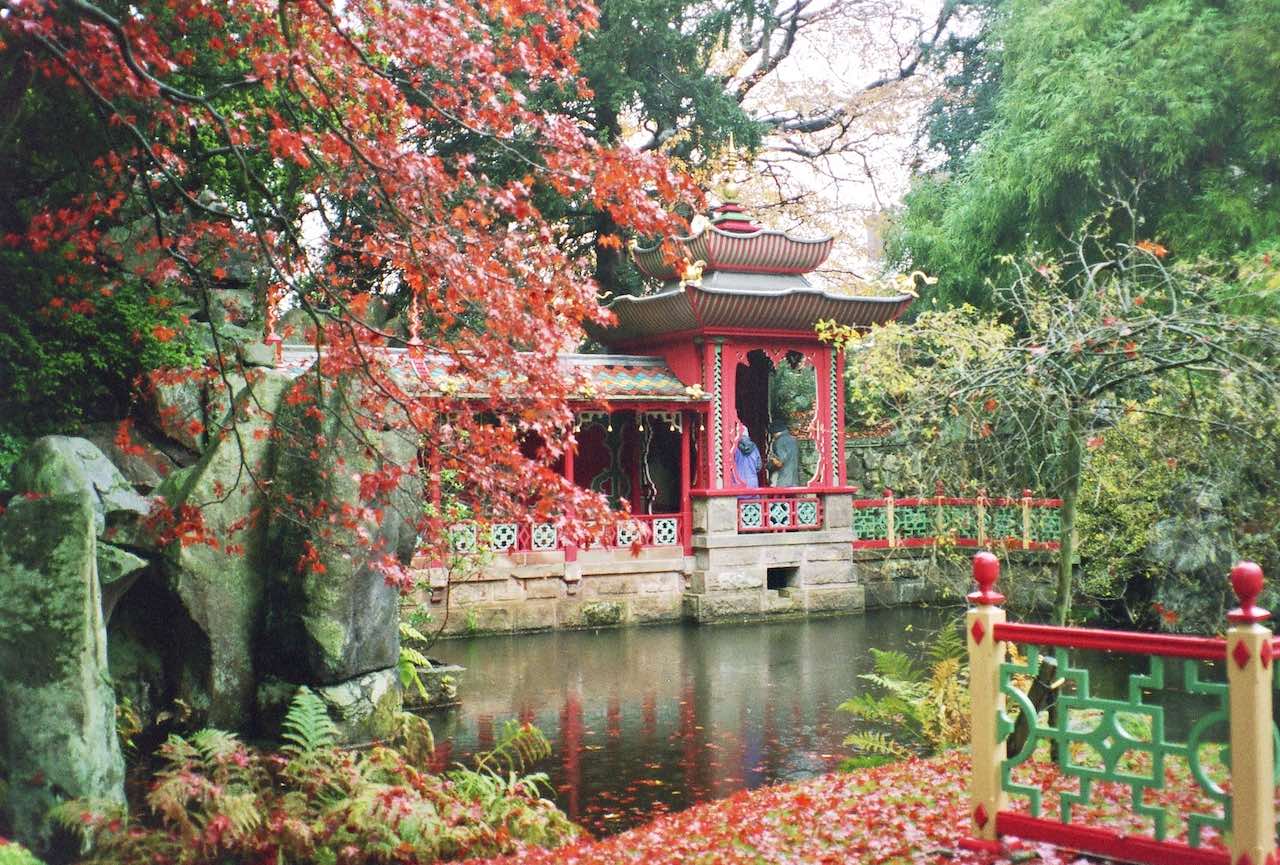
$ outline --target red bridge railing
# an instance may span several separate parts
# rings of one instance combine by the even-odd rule
[[[1272,865],[1276,860],[1275,817],[1275,741],[1280,735],[1272,722],[1273,633],[1262,624],[1270,615],[1254,604],[1263,586],[1262,570],[1249,561],[1236,565],[1230,577],[1241,606],[1231,612],[1225,639],[1008,623],[996,590],[1000,562],[986,551],[974,557],[975,590],[966,619],[970,671],[972,776],[970,786],[971,837],[964,847],[1000,852],[1002,836],[1015,836],[1119,860],[1150,865]],[[1145,657],[1147,672],[1130,674],[1123,698],[1093,693],[1087,668],[1074,664],[1068,650],[1101,650]],[[1195,715],[1183,737],[1170,735],[1163,702],[1151,696],[1165,688],[1165,659],[1183,661],[1182,691],[1209,705]],[[1128,800],[1127,813],[1103,826],[1088,817],[1119,795]],[[1056,820],[1043,814],[1045,802],[1056,797]],[[1010,651],[1017,644],[1026,654]]]

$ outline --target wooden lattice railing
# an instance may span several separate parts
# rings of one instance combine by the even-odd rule
[[[970,594],[966,622],[970,669],[972,779],[970,789],[971,849],[1001,850],[1000,836],[1015,836],[1123,861],[1156,865],[1275,865],[1275,742],[1280,736],[1272,720],[1273,633],[1262,624],[1270,614],[1254,605],[1263,585],[1261,569],[1251,562],[1237,564],[1230,577],[1241,607],[1231,612],[1225,639],[1007,623],[995,585],[1000,571],[997,557],[983,551],[974,557],[974,576],[980,590]],[[1101,650],[1145,657],[1147,670],[1130,674],[1123,697],[1100,696],[1091,688],[1089,670],[1070,651]],[[1181,737],[1172,732],[1159,692],[1166,689],[1166,662],[1173,658],[1183,662],[1182,698],[1205,702]],[[1108,798],[1128,799],[1125,823],[1100,825],[1090,815],[1105,808]],[[1033,700],[1034,689],[1018,685],[1051,678],[1051,714]],[[1047,797],[1057,798],[1054,820],[1044,814]],[[1014,737],[1016,753],[1005,753]],[[1040,676],[1051,663],[1052,676]]]
[[[940,486],[933,496],[899,498],[888,488],[880,498],[853,499],[854,549],[911,548],[946,543],[961,547],[998,547],[1029,550],[1057,550],[1059,546],[1061,499],[1033,497],[1031,490],[1024,490],[1021,498],[989,497],[983,493],[971,498],[945,496]]]

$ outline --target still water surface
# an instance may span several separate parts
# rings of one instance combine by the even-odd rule
[[[858,676],[872,669],[871,647],[920,653],[920,646],[941,624],[963,614],[956,610],[895,609],[839,618],[699,627],[682,625],[447,640],[434,646],[433,655],[468,668],[461,686],[462,706],[429,716],[437,739],[437,761],[446,766],[490,745],[504,720],[515,718],[537,725],[553,743],[553,757],[538,769],[548,772],[560,807],[596,834],[615,833],[650,820],[657,814],[773,782],[801,779],[830,771],[850,753],[841,743],[851,724],[848,716],[835,710],[842,701],[870,686]]]

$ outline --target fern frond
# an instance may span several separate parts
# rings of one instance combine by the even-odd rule
[[[912,709],[911,705],[898,697],[890,695],[882,697],[869,694],[860,694],[838,705],[837,709],[861,720],[877,723],[891,723],[910,716]]]
[[[412,648],[402,644],[400,650],[400,658],[401,662],[407,661],[415,666],[430,669],[433,667],[432,662],[422,653]]]
[[[864,679],[887,691],[891,695],[908,702],[912,702],[922,698],[927,694],[928,688],[926,682],[904,680],[874,673],[861,674],[860,678]]]
[[[411,641],[426,644],[432,642],[429,638],[407,622],[400,622],[399,627],[399,632],[401,641]]]
[[[508,720],[504,724],[494,747],[487,752],[475,755],[474,761],[477,771],[500,772],[516,772],[549,756],[552,750],[550,743],[541,731],[529,724],[523,724],[516,720]]]
[[[221,763],[231,757],[242,748],[242,744],[235,734],[215,728],[206,728],[196,732],[190,736],[190,743],[199,752],[200,758],[206,765],[213,765]]]
[[[338,730],[329,716],[325,703],[312,691],[304,685],[296,693],[283,722],[281,736],[287,743],[281,750],[294,755],[303,755],[334,746],[338,738]]]
[[[892,739],[887,734],[880,732],[860,731],[849,734],[844,740],[842,744],[852,747],[861,752],[892,757],[896,759],[905,759],[912,756],[912,751]]]
[[[903,652],[896,650],[883,650],[872,648],[870,650],[874,660],[874,667],[875,673],[885,678],[907,682],[919,681],[921,675],[911,659]]]
[[[940,630],[926,648],[926,655],[929,661],[934,664],[945,660],[954,659],[961,660],[967,658],[967,646],[960,619],[954,619],[950,624]]]
[[[411,765],[422,767],[427,765],[435,749],[433,732],[427,719],[410,712],[400,712],[397,717],[393,741],[404,757]]]
[[[231,838],[242,839],[250,836],[263,824],[262,808],[257,795],[251,791],[234,794],[224,794],[218,801],[220,814],[228,819],[231,825]]]

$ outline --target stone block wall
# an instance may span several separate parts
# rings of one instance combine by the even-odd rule
[[[412,595],[407,610],[431,613],[431,630],[443,626],[444,635],[535,631],[562,628],[585,628],[678,621],[682,614],[682,599],[688,571],[687,562],[680,548],[650,548],[633,555],[630,550],[582,550],[576,562],[565,563],[563,553],[536,553],[497,557],[476,574],[450,582],[446,574],[417,563],[430,585]],[[527,557],[538,558],[530,564]]]
[[[825,496],[823,521],[818,530],[738,533],[737,498],[730,496],[695,499],[693,510],[692,556],[677,547],[581,550],[574,561],[566,562],[563,551],[527,552],[496,556],[463,579],[416,562],[424,587],[406,603],[406,613],[430,612],[430,627],[449,635],[605,627],[686,620],[699,622],[736,621],[858,612],[867,608],[923,603],[960,602],[969,590],[971,550],[922,548],[883,550],[853,550],[851,498],[848,494]],[[1051,601],[1055,554],[1006,552],[1002,589],[1018,607],[1041,607]]]
[[[924,603],[963,603],[965,595],[972,590],[972,550],[947,550],[924,547],[892,550],[857,550],[853,552],[855,564],[865,586],[867,608],[877,608]],[[1056,553],[1012,550],[998,553],[1001,559],[1000,591],[1007,596],[1008,607],[1017,610],[1039,610],[1052,605],[1057,563]]]

